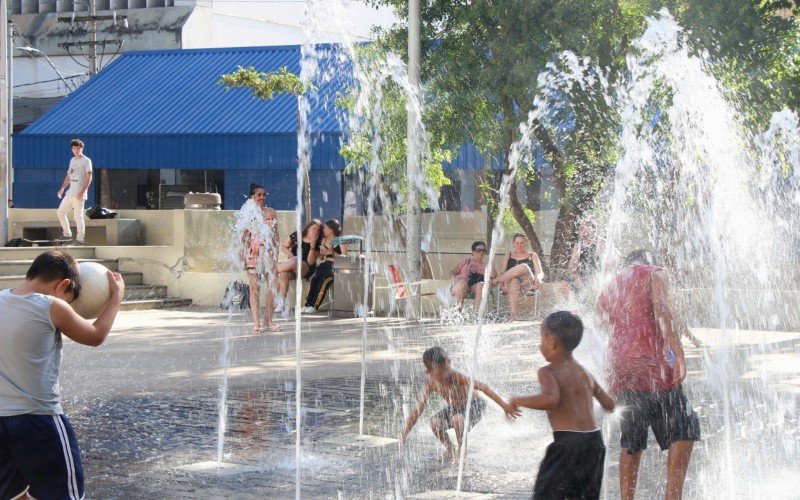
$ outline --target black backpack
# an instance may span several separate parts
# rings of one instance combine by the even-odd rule
[[[249,300],[250,294],[249,285],[239,280],[236,280],[228,285],[224,293],[222,301],[220,304],[220,309],[230,309],[236,307],[238,301],[238,309],[244,309],[249,308]]]
[[[99,205],[95,205],[86,211],[87,217],[91,219],[114,219],[118,214],[110,210]]]

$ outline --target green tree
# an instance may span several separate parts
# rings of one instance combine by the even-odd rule
[[[250,89],[254,97],[264,101],[270,100],[277,95],[286,94],[296,96],[298,109],[297,114],[299,124],[300,118],[301,101],[306,92],[314,89],[313,85],[304,83],[299,76],[289,71],[287,67],[280,67],[277,72],[269,73],[260,72],[251,66],[247,68],[239,66],[236,71],[221,76],[218,83],[224,86],[227,92],[233,89]],[[307,223],[312,218],[311,205],[311,189],[309,175],[310,165],[303,165],[304,181],[304,209]]]
[[[377,190],[376,197],[385,197],[390,193],[406,193],[407,102],[408,98],[402,86],[383,72],[387,63],[382,52],[373,45],[364,45],[356,49],[356,65],[360,77],[358,84],[353,86],[337,99],[336,104],[347,112],[351,120],[348,141],[340,150],[346,162],[346,172],[351,173],[360,173],[366,182],[373,182]],[[428,138],[421,167],[425,185],[430,188],[420,198],[423,208],[437,205],[440,188],[451,183],[443,172],[443,163],[452,161],[452,153],[447,145],[443,144],[441,134],[428,135]],[[391,216],[405,213],[405,203],[384,203],[384,211]],[[425,115],[422,121],[429,124],[433,117]],[[432,108],[424,107],[425,112]]]
[[[699,48],[711,47],[711,57],[718,60],[717,73],[737,94],[768,97],[771,102],[797,103],[797,8],[792,1],[770,0],[733,0],[724,2],[676,0],[672,1],[624,0],[601,1],[589,0],[428,0],[422,5],[422,76],[426,91],[426,126],[433,143],[455,147],[469,140],[488,158],[502,153],[507,170],[511,145],[518,139],[518,128],[533,107],[538,74],[549,64],[569,64],[558,57],[567,50],[582,58],[589,57],[595,75],[604,74],[612,87],[623,74],[630,41],[638,37],[646,26],[645,18],[665,5],[688,30]],[[555,172],[554,185],[560,204],[549,268],[556,272],[564,270],[576,238],[576,222],[593,203],[616,158],[618,117],[603,91],[601,78],[590,84],[558,89],[564,98],[554,114],[533,119],[531,132]],[[542,248],[527,211],[512,188],[509,192],[511,213],[541,256]],[[383,50],[405,55],[408,34],[403,22],[382,33],[376,45]],[[401,19],[407,18],[407,0],[371,0],[373,4],[392,5]],[[754,120],[758,119],[758,104],[748,106]]]

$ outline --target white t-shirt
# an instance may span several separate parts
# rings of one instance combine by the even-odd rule
[[[84,185],[86,181],[87,174],[92,172],[92,163],[90,158],[84,155],[79,158],[73,157],[70,161],[68,173],[70,177],[70,184],[66,195],[76,197]],[[83,198],[85,201],[88,197],[88,188],[86,193],[84,191]]]

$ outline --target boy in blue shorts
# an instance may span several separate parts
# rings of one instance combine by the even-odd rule
[[[108,305],[93,323],[81,318],[69,305],[80,293],[79,269],[73,257],[58,251],[48,251],[38,256],[28,270],[25,282],[15,289],[0,291],[0,314],[4,325],[0,330],[0,500],[30,497],[44,499],[79,499],[84,497],[83,471],[76,436],[60,404],[59,372],[61,360],[62,334],[80,344],[98,346],[105,340],[114,322],[124,291],[124,282],[119,274],[109,272],[110,298]]]
[[[474,393],[471,401],[467,401],[470,378],[451,368],[449,359],[445,350],[438,346],[427,349],[423,354],[423,361],[429,378],[424,387],[418,403],[410,415],[401,436],[401,444],[405,442],[409,433],[424,410],[428,398],[432,392],[436,392],[447,402],[447,406],[431,418],[430,423],[433,432],[447,448],[447,458],[452,463],[456,463],[462,442],[468,403],[470,410],[469,420],[471,429],[480,419],[487,404]],[[475,379],[474,390],[482,392],[500,406],[508,417],[515,418],[519,413],[507,403],[487,385]],[[458,448],[455,448],[447,433],[451,427],[455,430]]]

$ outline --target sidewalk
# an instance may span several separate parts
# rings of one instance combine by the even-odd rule
[[[292,322],[282,321],[282,334],[250,334],[249,311],[229,316],[216,309],[193,307],[178,309],[122,312],[107,343],[96,349],[65,342],[62,376],[65,410],[72,419],[83,450],[87,480],[87,498],[294,498],[295,335]],[[393,445],[379,447],[355,446],[359,420],[360,360],[363,320],[310,317],[302,320],[303,400],[304,409],[302,486],[303,498],[352,498],[408,496],[427,491],[455,489],[457,468],[435,463],[439,448],[425,422],[441,403],[433,401],[411,435],[405,456]],[[437,323],[411,325],[382,318],[369,318],[365,433],[388,438],[396,437],[425,377],[419,357],[424,349],[437,343],[450,351],[455,368],[467,371],[476,325],[441,326]],[[527,498],[550,435],[544,412],[527,412],[515,423],[506,422],[500,409],[490,404],[485,417],[470,436],[470,454],[465,469],[464,490],[511,498]],[[486,324],[480,341],[477,377],[505,396],[535,391],[536,369],[543,364],[538,348],[538,323]],[[723,350],[742,366],[741,390],[776,391],[791,404],[800,394],[800,377],[796,363],[800,334],[737,333],[735,348]],[[712,478],[719,465],[707,461],[716,455],[722,443],[720,404],[708,384],[717,351],[688,350],[687,391],[701,418],[705,440],[690,469],[685,498],[704,498],[708,485],[697,478]],[[227,404],[228,425],[223,450],[226,467],[209,469],[204,463],[217,457],[221,360],[226,332],[230,335]],[[641,471],[639,493],[644,499],[658,494],[663,476],[665,455],[654,452]],[[617,497],[618,431],[610,425],[607,482],[609,497]],[[585,364],[597,363],[597,337],[587,334],[579,354]],[[710,329],[696,333],[707,342],[721,335]],[[776,454],[772,473],[781,474],[781,453]],[[764,342],[775,346],[767,352],[761,347]]]

